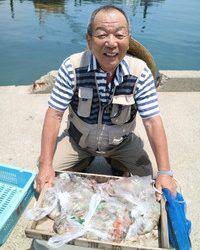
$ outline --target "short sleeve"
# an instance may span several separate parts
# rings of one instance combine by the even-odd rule
[[[71,100],[74,93],[75,82],[74,79],[74,71],[72,66],[70,62],[70,58],[67,58],[62,64],[58,72],[58,75],[55,81],[55,85],[51,93],[48,103],[49,107],[50,107],[59,111],[64,112],[67,108]]]
[[[153,76],[150,70],[146,65],[144,69],[141,74],[141,75],[138,79],[137,83],[135,90],[135,100],[137,107],[139,113],[142,119],[147,119],[160,114],[159,106],[158,102],[158,98],[154,80]]]

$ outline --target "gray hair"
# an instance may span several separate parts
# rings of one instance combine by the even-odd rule
[[[102,6],[93,11],[93,12],[90,19],[87,29],[87,34],[90,36],[94,35],[93,34],[93,25],[96,14],[100,12],[101,11],[117,10],[118,11],[123,14],[126,19],[128,26],[128,30],[129,32],[130,23],[128,18],[125,12],[120,8],[113,5],[104,5],[106,6]]]

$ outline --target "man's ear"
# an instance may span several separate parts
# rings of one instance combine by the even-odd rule
[[[90,50],[91,50],[91,44],[92,40],[91,42],[92,38],[90,35],[86,34],[87,45]]]
[[[128,36],[129,41],[130,41],[131,37],[130,33]],[[129,50],[129,46],[130,42],[129,42],[127,52]]]

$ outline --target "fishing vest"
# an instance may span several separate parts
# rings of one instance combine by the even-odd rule
[[[68,132],[70,136],[80,147],[89,149],[90,151],[103,152],[112,149],[124,141],[131,133],[135,127],[135,120],[137,109],[134,98],[134,92],[138,78],[141,74],[146,64],[141,60],[128,55],[126,55],[124,59],[129,67],[130,75],[123,76],[123,82],[116,86],[114,86],[110,102],[106,105],[102,105],[99,95],[97,81],[97,76],[95,71],[88,71],[88,67],[90,62],[91,52],[85,50],[84,52],[75,54],[70,57],[70,62],[74,70],[75,82],[75,88],[73,96],[69,106],[68,125]],[[106,113],[110,115],[105,116]]]

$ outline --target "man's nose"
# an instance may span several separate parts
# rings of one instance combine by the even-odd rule
[[[114,35],[110,34],[107,38],[106,40],[106,44],[105,42],[106,46],[111,47],[116,47],[117,45],[117,41]]]

